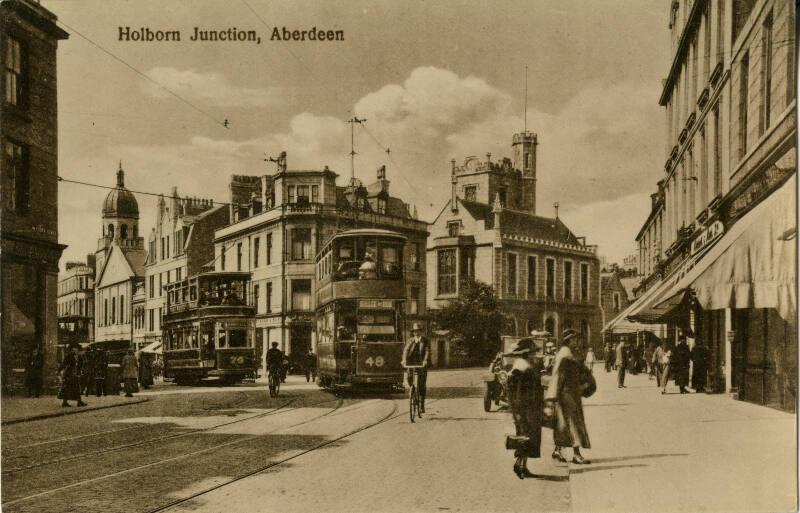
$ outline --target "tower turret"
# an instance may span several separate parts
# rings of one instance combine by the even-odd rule
[[[521,209],[529,212],[535,215],[536,209],[536,158],[538,141],[535,133],[526,130],[520,133],[514,134],[512,141],[513,157],[513,167],[521,172],[522,176],[522,182]]]

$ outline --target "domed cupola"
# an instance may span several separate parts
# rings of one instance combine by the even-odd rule
[[[126,189],[124,183],[124,172],[120,162],[117,174],[117,186],[109,192],[104,201],[103,208],[103,218],[118,218],[139,219],[138,203],[133,193]]]

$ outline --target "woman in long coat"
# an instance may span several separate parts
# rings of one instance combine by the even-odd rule
[[[512,352],[505,355],[515,357],[509,376],[507,384],[511,409],[517,436],[528,438],[525,442],[515,450],[516,461],[513,468],[516,475],[521,479],[528,477],[538,477],[527,469],[527,458],[540,458],[541,430],[543,413],[544,397],[541,381],[542,364],[541,359],[535,357],[532,339],[522,339],[517,343]]]
[[[679,388],[681,394],[688,393],[686,388],[689,384],[690,351],[686,342],[686,338],[681,336],[678,343],[675,348],[671,364],[674,371],[675,383]]]
[[[591,448],[590,442],[585,423],[582,405],[581,369],[582,363],[575,358],[574,354],[579,352],[580,344],[577,334],[574,330],[568,329],[562,335],[561,346],[557,354],[549,387],[546,395],[546,399],[554,402],[556,425],[554,432],[554,442],[556,447],[552,457],[562,462],[567,461],[561,453],[561,447],[571,446],[573,450],[573,457],[572,462],[578,464],[589,464],[590,462],[581,455],[580,448]]]
[[[148,353],[140,352],[139,363],[139,383],[146,389],[154,384],[152,364],[153,362],[153,355]]]
[[[77,401],[77,406],[85,406],[86,404],[81,400],[80,381],[80,376],[82,360],[79,354],[80,347],[76,342],[70,346],[70,351],[65,355],[63,360],[58,369],[62,384],[59,396],[62,400],[62,407],[69,407],[68,401],[73,400]]]
[[[137,383],[138,375],[138,363],[136,358],[132,349],[131,348],[123,358],[121,364],[122,376],[124,383],[125,397],[133,397],[133,393],[138,391]]]

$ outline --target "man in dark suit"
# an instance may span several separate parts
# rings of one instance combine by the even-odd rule
[[[412,327],[412,337],[404,346],[402,358],[402,364],[404,367],[408,365],[422,365],[420,369],[408,369],[407,379],[410,387],[413,382],[413,370],[418,371],[418,389],[420,400],[420,412],[425,413],[426,382],[427,378],[427,368],[429,364],[430,352],[430,345],[428,339],[422,335],[422,326],[415,322]]]

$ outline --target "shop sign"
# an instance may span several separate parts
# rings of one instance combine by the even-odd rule
[[[724,224],[718,220],[705,228],[699,236],[694,239],[691,245],[691,255],[694,255],[721,237],[724,233]]]

